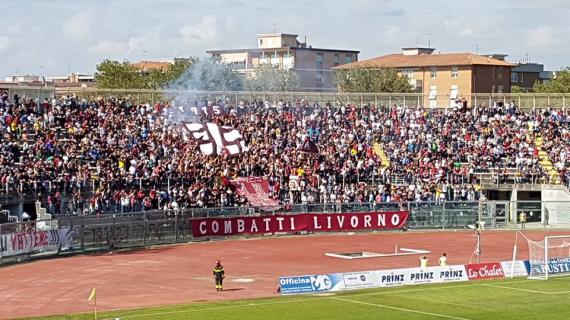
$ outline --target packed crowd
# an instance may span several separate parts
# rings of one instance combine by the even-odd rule
[[[15,97],[11,99],[3,92],[0,105],[0,187],[3,193],[31,194],[45,201],[48,211],[58,214],[66,212],[131,211],[201,207],[230,207],[248,205],[247,198],[238,195],[230,180],[236,177],[264,176],[268,179],[272,196],[282,204],[423,201],[463,201],[480,199],[478,172],[489,170],[515,170],[523,183],[544,176],[533,141],[536,134],[541,134],[546,141],[545,146],[567,182],[570,175],[566,170],[569,147],[568,115],[551,111],[524,113],[511,103],[470,109],[433,111],[412,107],[321,105],[300,101],[274,103],[241,103],[237,105],[203,101],[133,104],[129,99],[99,98],[91,101],[69,97],[41,101]],[[182,124],[185,121],[207,121],[238,128],[250,150],[239,155],[203,155]],[[374,150],[374,143],[381,143],[390,160],[390,165],[383,164]],[[298,181],[293,189],[289,183],[292,176]],[[62,197],[71,200],[62,208]]]

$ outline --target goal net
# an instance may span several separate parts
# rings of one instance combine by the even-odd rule
[[[570,275],[570,236],[547,236],[541,241],[534,241],[525,237],[528,243],[529,249],[529,262],[530,266],[529,279],[548,279],[549,277],[558,276]]]

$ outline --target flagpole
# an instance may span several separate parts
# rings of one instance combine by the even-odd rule
[[[94,300],[94,314],[95,320],[97,320],[97,299],[95,295]]]

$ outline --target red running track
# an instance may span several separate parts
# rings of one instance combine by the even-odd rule
[[[276,280],[279,275],[297,275],[372,270],[419,266],[419,256],[409,256],[347,260],[324,256],[326,252],[352,252],[367,251],[383,253],[393,252],[395,245],[400,247],[430,250],[429,259],[433,265],[443,252],[447,252],[449,264],[466,264],[471,256],[475,246],[474,233],[469,231],[449,232],[372,233],[351,235],[346,234],[230,240],[183,244],[112,254],[82,255],[64,258],[37,261],[0,268],[0,319],[84,312],[91,312],[92,306],[87,299],[92,288],[97,288],[97,302],[99,311],[195,302],[275,296]],[[515,233],[511,231],[484,231],[482,235],[482,262],[493,262],[511,259]],[[213,264],[218,258],[222,261],[227,273],[224,292],[216,292],[211,275]],[[570,232],[554,232],[532,231],[524,234],[533,239],[540,240],[546,235],[566,234]],[[528,251],[526,241],[519,236],[518,247],[519,259],[527,259]]]

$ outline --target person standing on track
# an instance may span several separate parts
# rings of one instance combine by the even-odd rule
[[[439,259],[439,263],[440,267],[446,267],[447,265],[447,257],[445,251]]]
[[[427,256],[422,256],[420,259],[420,267],[422,272],[426,272],[427,270],[428,264],[428,260]]]
[[[519,215],[519,220],[521,224],[521,229],[525,229],[525,227],[527,220],[527,216],[525,212],[523,210]]]
[[[216,264],[213,269],[213,276],[215,280],[216,290],[219,291],[223,291],[223,280],[225,277],[225,272],[223,267],[220,262],[221,261],[216,261]]]

